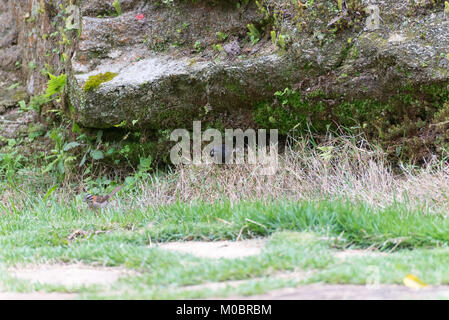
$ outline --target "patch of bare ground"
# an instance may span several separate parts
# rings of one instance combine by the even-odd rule
[[[376,251],[369,250],[349,249],[346,250],[334,252],[334,256],[338,259],[345,260],[349,259],[353,257],[374,257],[379,256],[386,255],[389,253]]]
[[[82,264],[50,264],[46,265],[38,265],[19,267],[8,270],[11,276],[24,280],[46,284],[64,285],[68,286],[85,285],[99,284],[101,285],[110,284],[116,281],[121,277],[134,273],[132,271],[121,268],[87,266]]]
[[[239,258],[260,254],[266,242],[264,239],[250,239],[252,240],[234,241],[217,241],[213,242],[197,241],[175,242],[169,242],[156,245],[153,244],[152,247],[158,246],[156,247],[163,249],[178,252],[191,254],[200,257],[216,259],[223,258],[230,258],[228,259]]]
[[[186,286],[181,289],[191,291],[208,289],[212,290],[216,290],[223,289],[228,287],[235,288],[241,285],[254,281],[267,280],[265,279],[276,280],[289,280],[302,281],[306,279],[312,275],[315,271],[294,271],[290,272],[281,272],[273,274],[268,277],[260,277],[242,280],[238,280],[215,282],[211,282],[202,284]]]
[[[23,293],[16,293],[4,292],[0,292],[0,300],[69,300],[74,299],[78,296],[76,294],[64,293],[47,293],[43,292]]]
[[[291,288],[274,290],[265,294],[250,296],[238,296],[228,297],[228,299],[274,300],[278,299],[289,300],[382,300],[425,299],[449,299],[449,286],[431,286],[421,289],[413,289],[399,285],[378,285],[374,286],[356,285],[333,285],[314,284]]]

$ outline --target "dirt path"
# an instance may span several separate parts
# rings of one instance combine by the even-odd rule
[[[423,289],[413,289],[400,285],[378,285],[374,286],[356,285],[333,285],[314,284],[290,288],[280,289],[263,294],[252,296],[233,296],[228,299],[252,299],[256,300],[277,299],[307,300],[324,299],[335,299],[339,300],[352,299],[360,300],[371,299],[449,299],[449,286],[430,286]],[[34,283],[57,284],[68,286],[77,286],[97,284],[106,286],[115,282],[121,277],[137,273],[123,268],[97,267],[78,263],[80,264],[69,264],[37,265],[18,267],[8,270],[11,276]],[[161,249],[179,252],[212,259],[226,258],[230,259],[256,255],[261,252],[266,243],[263,238],[243,241],[191,242],[175,242],[151,245]],[[27,293],[18,293],[0,292],[0,299],[17,299],[21,300],[34,299],[54,300],[69,299],[76,299],[78,295],[69,293],[47,293],[43,292]],[[182,288],[189,290],[210,289],[214,290],[226,287],[237,287],[243,283],[258,279],[246,279],[246,280],[214,282],[189,286]],[[355,256],[370,256],[386,253],[373,252],[362,250],[346,250],[333,253],[337,259],[345,260]],[[305,280],[313,271],[304,271],[298,270],[294,272],[281,272],[273,274],[271,278]]]
[[[47,293],[43,292],[25,293],[16,293],[0,292],[0,300],[70,300],[78,298],[76,294],[62,293]]]
[[[216,259],[223,258],[230,258],[228,259],[240,258],[259,254],[262,250],[266,243],[266,240],[262,239],[250,239],[252,240],[236,241],[214,241],[210,242],[204,241],[170,242],[150,246],[152,247],[156,246],[162,249],[191,254],[200,257]]]
[[[300,287],[275,290],[265,294],[250,296],[236,296],[226,298],[228,299],[240,299],[263,300],[354,300],[390,300],[413,299],[449,299],[449,286],[441,286],[429,287],[422,289],[413,289],[399,285],[379,285],[375,287],[360,285],[326,285],[314,284],[312,285],[305,285]]]
[[[75,286],[97,284],[109,284],[114,282],[121,277],[135,272],[123,268],[101,267],[97,267],[80,264],[54,264],[50,265],[41,265],[27,266],[20,268],[16,268],[9,270],[9,274],[14,277],[24,280],[28,280],[34,283],[38,282],[43,283],[70,286]]]

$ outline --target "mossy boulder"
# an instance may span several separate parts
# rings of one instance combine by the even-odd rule
[[[427,1],[389,0],[376,3],[361,0],[300,2],[276,0],[242,1],[175,0],[121,1],[121,15],[112,5],[112,1],[97,0],[93,1],[75,1],[79,14],[80,28],[68,31],[53,28],[67,19],[67,10],[61,13],[54,2],[44,1],[43,9],[36,5],[29,7],[19,1],[15,7],[14,16],[22,18],[18,23],[20,34],[32,34],[28,42],[19,36],[18,43],[25,56],[23,65],[35,60],[36,67],[23,71],[27,90],[42,86],[40,71],[45,63],[69,74],[67,95],[71,117],[85,127],[165,130],[180,127],[190,128],[193,120],[206,121],[205,127],[276,127],[285,134],[293,127],[322,132],[331,126],[359,127],[376,139],[381,139],[386,147],[404,155],[404,148],[418,145],[423,141],[441,141],[441,146],[446,145],[445,138],[435,139],[436,135],[446,136],[442,129],[435,129],[433,125],[445,123],[447,85],[449,81],[449,17],[445,12],[444,1]],[[284,105],[275,92],[285,92],[286,87],[292,91]],[[48,29],[45,33],[36,27],[36,21]],[[50,58],[44,50],[60,53]],[[428,148],[432,152],[441,148],[435,144]],[[59,30],[60,34],[51,38],[51,33]],[[22,19],[30,13],[26,22]]]
[[[240,62],[221,62],[199,61],[194,63],[188,58],[178,58],[168,55],[156,55],[137,61],[133,61],[134,50],[130,57],[125,57],[126,53],[122,55],[119,63],[111,63],[99,67],[91,73],[75,75],[71,80],[70,91],[70,101],[76,107],[75,118],[81,124],[88,127],[105,128],[121,125],[133,128],[137,124],[152,129],[164,129],[191,126],[193,121],[207,118],[209,114],[235,113],[237,119],[241,109],[251,110],[254,103],[272,96],[274,88],[288,86],[296,72],[287,58],[274,55],[250,58]],[[108,81],[104,82],[94,89],[89,83],[103,70],[109,70],[117,75]],[[247,121],[252,122],[251,116]],[[286,76],[290,72],[291,77]]]

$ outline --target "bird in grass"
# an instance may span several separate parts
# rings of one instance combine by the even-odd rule
[[[91,194],[87,194],[84,198],[84,200],[88,203],[90,207],[95,209],[102,208],[107,205],[112,197],[113,196],[122,189],[122,186],[117,186],[110,194],[97,196]]]
[[[232,157],[236,149],[232,148],[225,144],[220,144],[212,147],[210,153],[211,158],[213,159],[215,163],[220,164],[230,163],[232,161]]]

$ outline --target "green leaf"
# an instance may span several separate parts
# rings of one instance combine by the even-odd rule
[[[83,166],[86,160],[87,156],[87,152],[86,152],[83,157],[79,165],[79,167]]]
[[[127,121],[125,120],[120,123],[116,125],[113,126],[118,128],[126,125],[127,123]]]
[[[93,150],[90,152],[90,156],[95,160],[99,160],[104,158],[104,155],[102,151],[100,150]]]
[[[55,164],[58,160],[58,158],[56,158],[56,159],[51,162],[51,163],[47,165],[45,169],[43,170],[43,174],[44,173],[48,172],[52,170]]]
[[[14,139],[8,139],[8,146],[13,147],[17,144],[16,140]]]
[[[97,133],[96,139],[96,143],[98,144],[101,143],[103,134],[103,131],[101,130],[100,129]]]
[[[24,100],[20,100],[18,103],[20,107],[22,110],[26,110],[27,109],[26,102]]]
[[[69,143],[68,143],[64,146],[63,151],[67,151],[76,147],[80,146],[80,143],[76,142],[71,142]]]
[[[64,161],[61,159],[60,159],[57,164],[57,167],[60,174],[64,174],[65,172]]]
[[[50,188],[44,196],[43,201],[45,202],[50,195],[56,190],[59,185],[57,185],[53,186],[51,189]]]
[[[115,153],[116,151],[117,150],[113,147],[111,147],[111,148],[107,150],[106,155],[111,155]]]
[[[116,0],[112,3],[114,4],[112,4],[116,11],[118,15],[121,15],[122,14],[122,10],[120,4],[118,0]]]
[[[50,79],[47,83],[47,87],[45,97],[50,97],[54,94],[62,92],[63,89],[66,84],[67,76],[66,74],[62,74],[58,76],[55,76],[49,73],[48,74],[50,78]]]
[[[125,178],[125,184],[133,184],[135,182],[135,178],[131,176],[129,176]]]
[[[80,133],[81,131],[79,125],[74,121],[72,125],[72,132],[76,133]]]
[[[20,85],[20,82],[16,82],[18,83],[15,83],[8,87],[8,90],[12,90],[16,88]]]

